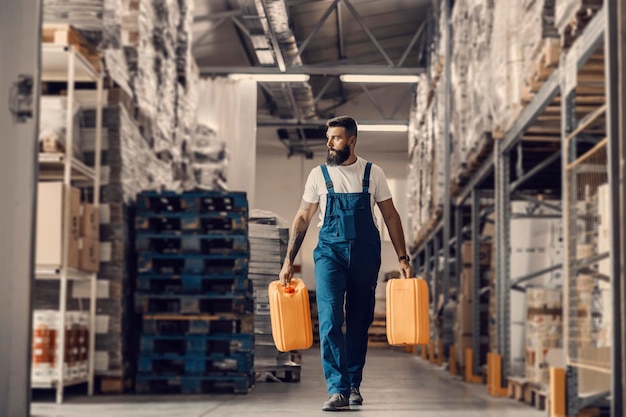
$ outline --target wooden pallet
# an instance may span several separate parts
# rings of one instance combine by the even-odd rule
[[[509,397],[518,401],[522,402],[526,402],[526,398],[530,398],[529,386],[529,382],[526,378],[522,378],[508,377],[508,383]]]
[[[549,398],[549,394],[543,387],[539,386],[531,385],[530,388],[530,404],[539,410],[546,410],[547,399]]]
[[[539,47],[535,59],[535,66],[534,71],[525,78],[521,96],[524,104],[529,103],[553,72],[560,62],[561,48],[560,40],[557,38],[545,38]]]
[[[93,66],[96,71],[101,71],[101,55],[99,51],[87,42],[87,40],[75,29],[71,25],[65,24],[44,24],[42,27],[42,42],[68,46],[70,45],[74,46],[79,53]]]
[[[273,367],[264,366],[259,368],[255,367],[256,381],[275,382],[299,382],[301,379],[301,366],[287,366],[277,365]]]
[[[101,394],[122,394],[132,389],[133,385],[133,380],[129,377],[99,376],[99,384]]]

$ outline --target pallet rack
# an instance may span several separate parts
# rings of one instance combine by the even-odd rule
[[[93,187],[93,198],[92,203],[97,209],[100,199],[100,184],[103,80],[103,76],[78,50],[75,46],[43,43],[42,48],[42,67],[41,78],[43,82],[59,82],[67,84],[67,97],[66,144],[64,153],[56,154],[39,153],[39,174],[41,179],[57,179],[63,182],[65,191],[69,189],[72,183],[82,187]],[[69,237],[66,230],[62,238],[62,261],[60,265],[48,266],[35,266],[35,279],[59,281],[59,311],[60,315],[59,326],[61,330],[65,329],[67,307],[68,281],[85,281],[90,283],[89,308],[88,373],[86,378],[66,379],[63,370],[63,354],[59,354],[60,360],[56,361],[58,379],[43,383],[32,383],[31,388],[56,388],[56,400],[58,404],[63,401],[64,387],[88,382],[88,394],[93,395],[94,387],[95,341],[96,319],[96,287],[97,273],[87,272],[68,267],[68,255]],[[75,94],[75,87],[78,82],[96,83],[96,131],[94,167],[88,166],[77,159],[73,153],[73,114],[71,110],[74,106]],[[64,192],[63,213],[64,224],[68,224],[70,216],[70,192]],[[65,337],[58,337],[58,352],[65,352]]]
[[[520,284],[539,275],[563,268],[566,262],[528,275],[512,278],[508,251],[511,246],[509,203],[513,200],[525,200],[554,208],[550,203],[520,192],[534,180],[543,180],[555,175],[559,178],[559,194],[565,182],[565,163],[558,172],[554,169],[563,161],[570,162],[569,156],[564,153],[562,144],[578,126],[583,126],[590,118],[577,121],[573,111],[576,101],[575,87],[577,74],[581,73],[594,52],[604,45],[602,57],[607,68],[606,84],[601,88],[608,99],[607,108],[590,109],[592,116],[605,111],[611,124],[607,125],[608,143],[607,159],[609,163],[608,176],[614,195],[622,195],[617,183],[619,173],[617,153],[620,149],[617,125],[619,97],[617,92],[618,48],[616,24],[620,16],[618,2],[606,0],[603,8],[599,10],[582,33],[565,53],[570,57],[557,67],[526,106],[503,138],[494,141],[494,148],[468,181],[450,201],[454,216],[444,214],[413,250],[415,271],[421,272],[432,284],[434,299],[438,297],[439,287],[448,288],[451,282],[459,282],[460,266],[453,277],[444,271],[441,283],[437,281],[439,269],[438,256],[442,257],[445,271],[453,264],[460,265],[460,247],[464,236],[471,236],[474,264],[477,265],[479,237],[477,230],[483,220],[480,203],[483,193],[492,194],[495,200],[495,236],[498,342],[498,371],[491,382],[494,395],[504,395],[507,378],[510,374],[510,316],[509,305],[511,289],[518,289]],[[542,115],[560,115],[558,128],[549,133],[556,146],[548,156],[536,161],[530,169],[524,170],[519,161],[525,154],[524,136]],[[616,198],[612,208],[615,234],[611,240],[613,267],[613,305],[622,307],[626,301],[620,290],[624,285],[619,271],[617,234],[625,227],[617,211],[620,206]],[[574,415],[585,406],[596,403],[609,393],[580,399],[576,383],[578,364],[568,363],[566,399],[568,415]],[[613,392],[623,392],[622,380],[621,333],[619,326],[614,326],[612,349],[611,374]],[[478,353],[480,340],[474,337],[472,363],[474,371],[480,368]],[[620,395],[612,395],[613,415],[621,415],[622,400]],[[480,304],[474,303],[475,335],[480,334],[479,322]],[[619,323],[620,312],[615,308],[614,323]],[[450,124],[450,112],[446,110],[445,125]],[[474,279],[474,296],[478,293],[478,280]],[[517,169],[512,171],[512,161],[518,161]],[[448,157],[444,172],[451,170]],[[470,217],[469,228],[463,222]],[[448,251],[448,247],[454,249],[453,256]],[[445,188],[451,188],[447,178]],[[449,58],[444,65],[449,67]]]

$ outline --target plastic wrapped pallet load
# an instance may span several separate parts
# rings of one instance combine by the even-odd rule
[[[492,47],[490,59],[494,77],[490,91],[491,110],[493,119],[494,137],[502,137],[510,127],[522,108],[521,102],[522,78],[522,59],[523,55],[519,28],[521,24],[521,16],[518,12],[521,6],[521,0],[511,0],[505,3],[500,1],[495,3],[494,14],[494,23],[491,42]]]
[[[452,173],[458,177],[465,171],[464,163],[468,161],[473,153],[477,152],[486,133],[492,131],[491,109],[487,94],[493,82],[490,76],[490,45],[493,22],[493,2],[485,0],[463,0],[455,4],[452,17],[452,24],[454,28],[453,39],[451,78],[453,88],[451,122],[454,154],[452,159],[453,163],[451,169]]]

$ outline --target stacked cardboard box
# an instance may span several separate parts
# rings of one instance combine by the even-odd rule
[[[549,362],[548,352],[553,349],[558,349],[562,347],[563,318],[562,313],[562,288],[552,289],[530,287],[526,289],[527,301],[526,351],[526,378],[532,382],[547,387],[550,381],[549,376],[550,366],[555,366]]]
[[[480,275],[478,284],[479,290],[479,299],[474,298],[474,278],[472,272],[472,243],[467,241],[462,243],[462,255],[463,269],[461,273],[458,295],[458,301],[456,305],[456,318],[454,328],[454,341],[456,348],[458,362],[461,366],[465,366],[465,352],[467,348],[472,348],[474,338],[480,338],[480,349],[481,364],[485,362],[488,345],[484,339],[488,332],[488,322],[489,318],[486,306],[488,301],[489,277],[488,273],[491,260],[491,243],[482,243],[479,250],[480,258]],[[479,303],[480,312],[479,316],[481,333],[477,335],[474,332],[474,303]]]

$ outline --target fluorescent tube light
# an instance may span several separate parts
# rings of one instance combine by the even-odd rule
[[[415,83],[419,80],[417,75],[360,75],[344,74],[339,77],[342,82],[349,82],[372,83]]]
[[[408,132],[408,126],[399,124],[376,124],[364,125],[358,124],[358,131],[362,132],[375,131],[400,132]]]
[[[228,78],[235,79],[251,79],[260,82],[305,82],[309,80],[310,76],[307,74],[230,74]]]

